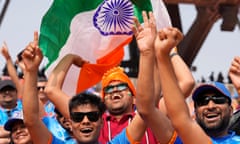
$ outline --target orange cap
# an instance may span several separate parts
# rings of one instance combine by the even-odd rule
[[[119,81],[127,83],[129,88],[131,91],[133,96],[137,95],[136,94],[136,91],[134,86],[132,82],[126,74],[124,73],[123,68],[119,67],[115,67],[109,70],[103,75],[102,80],[102,91],[101,89],[102,94],[102,98],[104,98],[104,93],[103,89],[112,81]]]

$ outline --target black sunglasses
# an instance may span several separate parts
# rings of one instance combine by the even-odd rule
[[[39,86],[38,85],[37,90],[42,90],[40,89],[44,90],[45,88],[45,86]]]
[[[80,122],[85,118],[83,117],[87,116],[88,120],[92,122],[94,122],[98,121],[99,117],[100,117],[100,113],[98,111],[95,111],[91,112],[85,112],[87,113],[79,112],[72,112],[71,115],[71,119],[75,122]]]
[[[114,88],[118,89],[116,90],[118,91],[122,91],[127,89],[128,88],[128,84],[126,83],[119,83],[121,84],[114,85],[110,85],[105,87],[103,90],[105,94],[109,94],[114,92]]]
[[[215,104],[224,104],[229,102],[229,100],[224,96],[215,95],[213,96],[199,96],[201,97],[196,100],[196,104],[199,106],[203,106],[208,104],[211,99]]]

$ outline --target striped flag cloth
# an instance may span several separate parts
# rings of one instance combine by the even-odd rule
[[[111,68],[120,64],[124,56],[124,46],[131,42],[133,34],[131,28],[133,25],[133,17],[136,16],[142,23],[142,18],[141,14],[143,10],[148,11],[153,11],[157,21],[157,25],[158,29],[164,27],[171,26],[169,15],[162,0],[54,0],[52,4],[43,17],[41,22],[39,43],[44,55],[48,60],[47,71],[46,69],[47,75],[49,75],[58,62],[67,54],[77,54],[90,63],[85,65],[81,68],[72,65],[63,84],[63,91],[69,95],[73,95],[93,86],[98,83],[105,72]]]

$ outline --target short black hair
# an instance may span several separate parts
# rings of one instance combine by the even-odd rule
[[[73,109],[81,105],[83,105],[88,104],[93,105],[97,107],[101,116],[102,116],[106,109],[106,107],[101,98],[98,96],[97,95],[85,92],[84,92],[77,94],[78,95],[72,97],[69,103],[69,111],[71,116],[72,109]]]
[[[47,76],[45,74],[45,67],[44,67],[38,71],[38,82],[46,82],[47,80]]]
[[[24,51],[25,50],[21,50],[17,55],[17,58],[20,63],[22,60],[22,55]]]

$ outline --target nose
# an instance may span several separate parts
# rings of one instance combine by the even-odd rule
[[[211,100],[210,100],[207,106],[209,107],[207,108],[211,108],[215,107],[215,103]]]
[[[113,92],[118,91],[118,87],[116,86],[113,87]]]
[[[88,118],[87,119],[87,115],[84,115],[82,122],[85,123],[89,123],[90,122]]]
[[[9,94],[9,91],[7,90],[6,89],[5,94]]]

